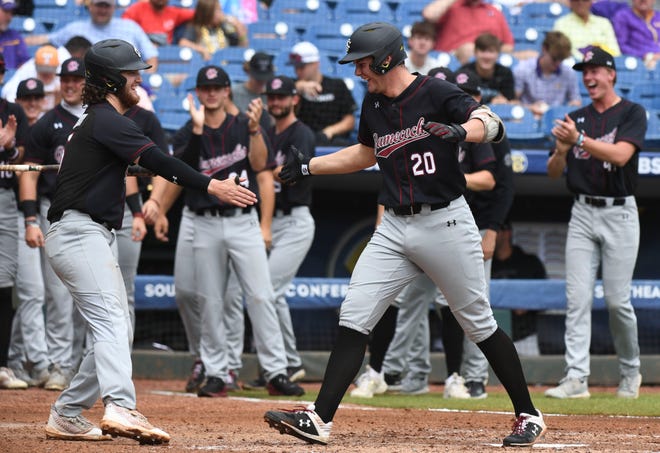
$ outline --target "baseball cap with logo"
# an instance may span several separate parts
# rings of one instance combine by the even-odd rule
[[[584,56],[582,62],[576,63],[573,67],[574,70],[579,71],[583,71],[585,66],[589,65],[594,66],[601,66],[616,70],[615,62],[613,57],[611,54],[599,47],[593,46],[583,50]]]
[[[432,69],[428,71],[428,76],[441,79],[451,83],[455,83],[455,76],[454,72],[450,69],[446,67],[437,67]]]
[[[298,66],[303,64],[312,63],[320,61],[320,56],[318,48],[310,42],[306,41],[302,41],[294,45],[289,56],[289,60],[288,64],[291,65]]]
[[[198,72],[196,80],[196,87],[210,86],[230,87],[230,80],[226,72],[221,68],[214,65],[202,67]]]
[[[274,73],[273,60],[273,56],[262,52],[256,52],[249,61],[247,71],[251,77],[259,81],[266,81],[273,77]]]
[[[18,6],[14,0],[1,0],[1,8],[6,11],[12,11],[18,7],[16,6]]]
[[[39,79],[33,78],[29,78],[20,82],[17,88],[16,98],[24,98],[30,96],[36,96],[45,97],[44,84]]]
[[[66,60],[62,63],[59,73],[56,74],[59,76],[68,76],[85,77],[84,63],[82,59],[73,57]]]
[[[278,95],[282,95],[291,96],[297,94],[297,91],[295,86],[295,82],[291,78],[281,75],[279,75],[274,77],[269,80],[266,86],[265,92],[268,96],[269,94]]]
[[[467,93],[471,95],[477,95],[482,94],[478,82],[478,77],[474,73],[466,71],[461,71],[456,73],[455,80],[456,85],[462,90]]]
[[[46,45],[39,47],[35,54],[35,64],[37,72],[56,73],[59,65],[58,53],[56,48],[50,45]]]

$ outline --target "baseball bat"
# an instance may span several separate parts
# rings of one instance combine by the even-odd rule
[[[28,164],[0,164],[0,171],[11,171],[15,172],[32,171],[55,171],[59,170],[59,165],[57,164],[40,165]],[[154,174],[150,171],[138,165],[132,165],[128,167],[128,176],[153,176]]]

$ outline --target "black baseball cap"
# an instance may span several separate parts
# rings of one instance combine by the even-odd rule
[[[73,57],[66,60],[62,64],[59,73],[56,74],[59,76],[73,76],[85,78],[84,61],[80,58]]]
[[[583,71],[584,67],[588,65],[595,66],[601,66],[616,70],[615,62],[614,58],[611,54],[599,47],[593,46],[583,50],[584,56],[582,62],[576,63],[573,67],[574,70],[579,71]]]
[[[44,86],[41,80],[34,78],[29,78],[20,82],[17,88],[16,98],[22,98],[30,96],[45,96]]]
[[[201,68],[198,72],[196,80],[196,87],[207,86],[213,86],[228,87],[231,85],[230,80],[226,72],[221,68],[214,65],[210,65]]]
[[[471,95],[481,95],[481,90],[478,81],[478,76],[472,72],[468,71],[461,71],[456,73],[455,82],[458,88]]]
[[[295,83],[291,78],[285,76],[279,75],[270,79],[267,83],[265,91],[265,94],[281,95],[285,95],[290,96],[297,94]]]
[[[428,72],[428,76],[441,79],[447,81],[451,83],[455,83],[455,76],[454,72],[450,69],[446,67],[437,67],[432,69]]]
[[[266,81],[270,79],[274,76],[273,56],[262,52],[256,52],[249,61],[248,66],[248,74],[255,79],[259,81]]]

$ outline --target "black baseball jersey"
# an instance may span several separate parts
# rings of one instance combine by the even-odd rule
[[[511,69],[498,63],[495,63],[494,72],[491,78],[485,78],[479,75],[477,71],[475,62],[470,62],[460,67],[456,74],[466,70],[477,75],[482,98],[481,102],[485,104],[490,103],[492,99],[500,93],[509,100],[515,99],[514,78],[513,73]]]
[[[57,177],[55,194],[48,215],[48,220],[52,222],[57,221],[66,209],[73,209],[89,214],[91,218],[98,222],[107,224],[116,229],[121,228],[125,201],[125,179],[127,166],[136,160],[144,151],[157,147],[152,140],[145,136],[134,121],[120,114],[107,101],[89,106],[74,127],[71,137],[65,146],[65,151]]]
[[[17,128],[15,136],[16,140],[16,146],[24,146],[28,136],[29,127],[27,118],[21,106],[17,104],[8,102],[4,99],[0,99],[0,119],[2,126],[6,125],[9,116],[14,115],[17,121]],[[14,188],[16,181],[14,172],[8,171],[0,171],[0,188]],[[15,151],[13,148],[5,150],[0,147],[0,164],[6,164],[11,163],[10,160],[14,155]]]
[[[128,110],[124,115],[134,121],[147,137],[151,139],[163,152],[169,153],[169,145],[164,131],[158,118],[154,113],[139,106],[135,105]],[[137,177],[140,192],[144,193],[146,191],[146,187],[151,181],[151,177]]]
[[[458,149],[458,158],[462,172],[465,174],[473,173],[484,170],[489,171],[495,179],[496,164],[495,157],[492,147],[487,143],[460,142]],[[476,214],[473,204],[474,196],[478,193],[470,190],[466,190],[465,195],[466,200],[470,206],[476,221]]]
[[[65,146],[76,122],[79,118],[65,109],[60,104],[47,112],[31,127],[30,133],[25,152],[25,161],[41,165],[60,164],[63,158]],[[44,197],[51,200],[55,190],[57,172],[40,172],[37,188],[38,197]]]
[[[248,157],[250,137],[248,126],[249,118],[243,114],[236,116],[227,114],[224,122],[216,130],[205,125],[201,138],[201,146],[192,160],[194,162],[193,167],[209,177],[221,180],[238,176],[248,178],[241,184],[258,195],[258,185],[255,173],[251,167]],[[185,202],[189,209],[194,211],[217,207],[233,207],[233,205],[223,204],[214,196],[198,191],[186,190]],[[190,119],[182,128],[177,131],[173,139],[174,155],[181,158],[192,136],[192,122]],[[264,137],[269,154],[267,162],[274,163],[269,142],[266,136]]]
[[[474,99],[449,82],[425,76],[419,76],[397,97],[392,99],[380,94],[368,93],[364,98],[360,120],[358,139],[361,144],[373,148],[383,177],[383,185],[380,192],[378,202],[388,208],[421,203],[435,204],[454,200],[465,192],[466,183],[457,158],[457,144],[445,141],[425,131],[421,126],[428,121],[447,123],[464,123],[479,105]]]
[[[634,195],[638,180],[638,166],[639,152],[642,147],[647,127],[647,121],[645,109],[640,105],[622,98],[620,102],[600,114],[591,104],[568,114],[576,124],[577,129],[592,139],[607,143],[616,143],[620,141],[625,141],[635,145],[636,151],[630,160],[622,167],[618,167],[612,164],[593,157],[586,151],[574,145],[567,153],[567,184],[570,191],[579,194],[596,195],[612,197],[622,197]]]
[[[269,140],[273,147],[273,151],[275,155],[275,167],[282,165],[292,158],[292,145],[306,156],[310,158],[315,156],[315,136],[313,131],[306,125],[300,121],[296,121],[283,131],[277,135],[274,125],[268,131]],[[296,206],[306,205],[307,206],[311,205],[312,197],[312,186],[310,178],[304,178],[294,185],[283,185],[276,182],[276,209],[289,209]]]
[[[496,162],[495,177],[496,184],[493,190],[475,192],[472,200],[470,204],[475,217],[475,221],[480,229],[490,229],[498,231],[505,220],[513,203],[515,189],[514,191],[513,173],[509,139],[505,135],[504,139],[498,143],[489,143],[494,153]]]
[[[308,97],[303,93],[301,96],[301,102],[297,115],[298,119],[306,124],[314,131],[320,131],[330,125],[337,123],[345,116],[354,112],[358,108],[351,93],[342,79],[323,76],[321,84],[322,90],[316,97]]]

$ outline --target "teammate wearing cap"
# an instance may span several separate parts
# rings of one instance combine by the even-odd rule
[[[17,374],[25,376],[31,386],[42,386],[48,390],[63,390],[68,384],[74,370],[81,359],[85,328],[84,322],[73,306],[73,301],[68,290],[53,271],[43,250],[44,234],[50,225],[46,217],[55,189],[56,172],[23,172],[19,178],[19,204],[22,214],[19,224],[19,262],[17,299],[19,304],[12,332],[12,345],[10,351],[10,364]],[[85,78],[83,63],[81,59],[70,59],[63,62],[59,72],[62,97],[60,104],[47,112],[32,126],[25,154],[25,162],[39,165],[60,164],[63,155],[64,147],[73,128],[83,111],[82,94]],[[79,338],[77,350],[73,351],[74,338]],[[44,303],[46,309],[45,326],[43,312]]]
[[[378,164],[384,177],[379,200],[386,208],[382,221],[358,260],[341,310],[338,333],[319,394],[314,404],[302,410],[266,412],[265,419],[274,428],[312,443],[327,444],[333,419],[342,398],[361,365],[370,332],[401,289],[422,273],[426,273],[443,292],[457,319],[467,334],[482,350],[511,398],[516,416],[513,432],[502,442],[507,446],[529,446],[536,442],[546,429],[541,415],[532,403],[519,359],[511,340],[497,325],[490,307],[484,274],[481,238],[463,194],[466,183],[456,156],[458,141],[485,142],[501,140],[505,132],[501,120],[485,106],[481,106],[458,88],[440,80],[410,74],[403,65],[406,56],[401,32],[391,24],[377,22],[361,26],[351,36],[347,44],[347,53],[339,63],[355,63],[355,74],[367,82],[368,92],[362,104],[358,143],[329,155],[308,159],[301,155],[288,162],[280,173],[282,182],[293,183],[311,175],[353,172]]]
[[[46,236],[45,249],[50,264],[71,293],[76,307],[88,324],[87,350],[77,374],[52,406],[46,430],[47,436],[54,439],[107,440],[106,434],[132,438],[144,443],[168,443],[170,435],[153,426],[136,409],[135,389],[131,380],[132,368],[130,353],[132,334],[124,286],[117,262],[114,230],[120,228],[123,216],[125,189],[124,180],[128,163],[136,162],[175,183],[206,192],[227,203],[245,207],[257,201],[254,194],[232,180],[219,180],[202,175],[163,152],[141,132],[135,123],[122,115],[139,100],[135,87],[141,82],[140,70],[149,68],[135,47],[123,40],[109,39],[98,42],[86,53],[84,61],[86,73],[83,101],[88,107],[75,125],[64,152],[48,217],[51,225]],[[81,414],[81,410],[91,408],[100,396],[103,400],[105,411],[99,429]]]
[[[29,126],[32,126],[41,116],[44,113],[45,105],[44,101],[45,97],[44,86],[41,80],[34,78],[29,78],[20,82],[17,88],[16,97],[16,103],[22,107],[27,117]]]
[[[13,388],[23,388],[27,386],[25,382],[15,377],[13,371],[7,367],[7,356],[10,339],[13,310],[12,291],[15,284],[18,252],[17,248],[18,240],[18,213],[15,192],[16,179],[13,172],[4,172],[0,173],[0,387]],[[0,164],[11,163],[19,163],[23,156],[23,143],[27,138],[28,122],[24,112],[19,106],[0,98]],[[5,62],[2,52],[0,52],[0,84],[4,80],[5,68]]]
[[[190,236],[195,286],[198,297],[190,300],[199,307],[181,307],[189,340],[199,338],[199,351],[206,379],[197,392],[200,397],[225,397],[230,378],[227,354],[225,312],[227,308],[225,292],[231,263],[244,292],[246,307],[251,319],[259,363],[264,370],[270,393],[300,396],[305,391],[288,379],[285,349],[274,303],[274,296],[269,273],[264,237],[272,233],[262,234],[256,211],[250,208],[238,209],[191,192],[186,194],[186,211],[183,215],[191,218]],[[240,176],[248,187],[259,190],[260,198],[261,227],[270,229],[274,208],[274,186],[272,170],[269,160],[269,146],[262,133],[259,122],[263,106],[260,98],[252,100],[245,115],[234,116],[226,112],[225,106],[230,90],[230,81],[225,71],[212,65],[201,68],[197,73],[196,93],[202,107],[196,108],[192,95],[188,97],[192,119],[176,133],[173,139],[173,148],[182,159],[203,173],[232,178]],[[165,212],[172,202],[172,192],[166,188],[164,192],[160,189],[156,194]]]
[[[621,377],[616,396],[623,398],[638,398],[642,378],[640,372],[640,355],[636,316],[630,300],[631,282],[639,245],[640,230],[637,207],[634,193],[637,185],[639,152],[642,147],[647,125],[646,113],[643,107],[620,97],[615,90],[616,68],[613,56],[597,46],[586,50],[583,60],[572,67],[581,73],[592,103],[557,120],[552,132],[557,141],[548,161],[548,173],[551,178],[559,178],[567,168],[566,179],[568,188],[575,196],[568,228],[566,244],[566,290],[567,306],[565,340],[566,374],[557,387],[546,390],[545,396],[557,398],[588,398],[589,355],[593,290],[598,269],[601,263],[604,298],[609,312],[610,329],[618,357]]]

